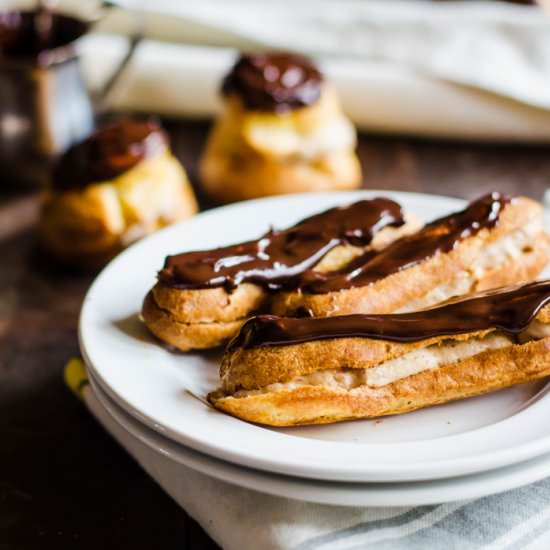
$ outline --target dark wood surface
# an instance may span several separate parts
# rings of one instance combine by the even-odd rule
[[[83,296],[94,276],[67,273],[39,253],[36,247],[35,225],[38,209],[38,196],[0,195],[0,550],[14,549],[115,548],[207,549],[216,548],[197,524],[185,515],[100,428],[63,384],[62,370],[67,359],[78,353],[76,331],[78,313]],[[541,198],[550,180],[550,153],[548,148],[511,145],[475,145],[370,136],[361,136],[359,149],[367,187],[428,192],[471,198],[493,189]],[[208,128],[206,123],[172,123],[167,124],[172,134],[174,149],[194,180],[196,161]]]

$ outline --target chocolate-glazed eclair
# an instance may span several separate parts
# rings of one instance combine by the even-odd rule
[[[123,118],[99,128],[87,139],[71,147],[59,160],[53,170],[52,187],[44,200],[40,227],[43,242],[51,252],[64,261],[84,267],[101,265],[128,244],[164,226],[189,217],[197,211],[197,203],[183,168],[170,151],[168,136],[155,121]]]
[[[397,241],[380,251],[367,251],[339,270],[328,273],[303,272],[287,285],[287,290],[279,292],[273,298],[270,312],[283,316],[325,316],[358,313],[384,313],[412,311],[442,302],[451,297],[529,280],[538,275],[548,261],[549,239],[543,229],[543,207],[535,201],[523,197],[509,198],[493,192],[473,202],[464,210],[431,222],[417,232]]]
[[[217,346],[224,343],[233,336],[247,317],[267,307],[272,293],[298,274],[307,269],[317,272],[331,271],[344,266],[367,249],[380,249],[393,240],[416,229],[420,225],[412,216],[404,214],[398,204],[384,197],[359,201],[347,206],[337,207],[308,218],[285,230],[272,230],[256,240],[213,250],[184,253],[166,258],[164,268],[159,272],[158,282],[145,298],[142,313],[145,324],[158,338],[183,351]]]
[[[309,59],[294,54],[273,52],[244,55],[239,59],[225,79],[222,88],[224,108],[211,133],[200,163],[200,178],[206,193],[217,201],[228,202],[270,195],[302,192],[351,189],[359,186],[361,179],[361,169],[355,153],[356,135],[354,127],[342,111],[335,91]]]
[[[452,301],[434,308],[412,313],[381,315],[358,315],[300,319],[260,316],[249,319],[226,350],[220,370],[221,388],[207,397],[220,410],[249,421],[275,426],[328,423],[351,419],[376,417],[407,412],[420,408],[477,395],[550,376],[550,280],[484,292],[461,301]]]

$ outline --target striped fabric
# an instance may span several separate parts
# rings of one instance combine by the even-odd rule
[[[323,535],[310,538],[292,548],[296,550],[352,550],[370,548],[380,550],[395,550],[458,549],[467,550],[550,549],[550,480],[545,480],[520,489],[466,503],[457,503],[413,508],[386,519],[377,521],[367,521]]]

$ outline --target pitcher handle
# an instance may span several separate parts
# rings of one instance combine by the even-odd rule
[[[137,48],[144,37],[144,22],[142,14],[131,12],[133,20],[133,29],[129,37],[129,47],[127,52],[119,62],[114,70],[100,90],[95,95],[93,102],[96,115],[103,113],[106,109],[106,101],[109,94],[119,80],[119,78],[132,59]],[[129,12],[122,6],[118,3],[106,0],[102,4],[102,8],[109,9],[117,8]]]

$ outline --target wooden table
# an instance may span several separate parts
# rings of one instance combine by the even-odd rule
[[[197,524],[185,515],[95,422],[82,405],[63,385],[62,370],[67,359],[78,353],[76,330],[78,313],[82,299],[93,277],[68,273],[55,266],[37,252],[35,226],[38,209],[38,196],[0,196],[0,550],[10,549],[115,548],[209,549],[216,548]],[[525,194],[540,200],[550,179],[550,153],[546,147],[459,144],[373,136],[361,136],[359,148],[367,187],[429,192],[472,198],[490,190]],[[203,144],[208,125],[202,122],[186,123],[168,122],[175,151],[194,179],[197,156]]]

